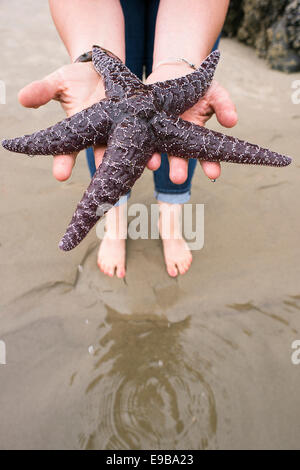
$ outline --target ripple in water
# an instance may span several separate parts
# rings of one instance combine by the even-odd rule
[[[86,389],[86,398],[87,406],[84,414],[85,430],[79,437],[80,448],[90,449],[195,449],[214,448],[217,425],[217,418],[214,394],[206,378],[209,364],[204,361],[200,364],[188,349],[186,330],[190,330],[190,318],[172,324],[164,317],[134,314],[128,315],[121,314],[107,307],[108,312],[105,322],[99,326],[100,336],[99,347],[96,351],[93,378]]]

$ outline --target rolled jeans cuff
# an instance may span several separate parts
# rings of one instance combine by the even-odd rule
[[[171,204],[183,204],[187,203],[190,199],[191,193],[191,191],[189,190],[183,193],[165,193],[157,191],[154,192],[154,195],[157,200],[163,202]]]

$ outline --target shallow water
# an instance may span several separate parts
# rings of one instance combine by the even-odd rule
[[[180,307],[172,307],[172,313],[122,313],[106,304],[93,305],[82,314],[82,308],[79,304],[80,292],[66,291],[65,287],[59,286],[44,292],[42,298],[31,296],[21,300],[23,306],[30,305],[30,315],[25,313],[26,321],[17,331],[7,332],[3,335],[8,348],[8,365],[1,369],[1,419],[0,434],[0,448],[130,449],[299,448],[300,400],[299,396],[300,366],[291,364],[292,342],[300,338],[299,327],[300,295],[289,296],[277,305],[231,304],[224,307],[223,312],[216,311],[208,313],[198,310],[194,301],[185,303],[185,311]],[[71,298],[75,302],[77,294],[78,308],[62,316]],[[56,315],[43,314],[50,299],[57,309]],[[17,303],[6,312],[13,321],[18,308]]]
[[[93,378],[86,388],[86,399],[89,404],[88,411],[91,429],[88,435],[80,434],[80,445],[87,449],[103,448],[108,449],[133,449],[154,448],[158,449],[179,448],[206,448],[214,442],[217,425],[217,415],[214,395],[211,385],[210,362],[189,350],[187,342],[188,331],[191,327],[191,317],[173,324],[166,317],[156,318],[155,316],[123,315],[109,308],[105,321],[99,327],[99,346],[95,353],[96,359],[91,374]]]
[[[290,320],[249,304],[233,305],[232,309],[242,315],[242,319],[228,314],[226,319],[220,317],[217,324],[208,326],[200,316],[187,315],[184,320],[170,322],[167,317],[144,316],[139,314],[123,315],[108,307],[104,322],[99,325],[99,339],[90,375],[91,379],[85,390],[86,411],[85,422],[88,428],[78,436],[79,448],[90,449],[218,449],[227,438],[229,447],[239,447],[244,437],[238,435],[236,426],[248,428],[244,445],[252,432],[259,432],[261,422],[270,434],[269,446],[272,441],[272,419],[267,410],[273,398],[273,387],[277,388],[276,380],[266,383],[266,379],[276,367],[276,359],[268,349],[260,356],[257,349],[264,351],[265,347],[263,336],[251,330],[247,320],[248,315],[266,316],[267,321],[261,319],[267,334],[276,331],[277,352],[282,348],[280,330],[282,326],[290,328],[291,338],[298,332],[289,326]],[[275,410],[277,424],[285,417],[285,389],[274,390],[277,395],[282,395],[283,405]],[[290,345],[286,344],[285,365],[289,367]],[[300,302],[286,300],[289,306],[298,310]],[[278,363],[277,374],[282,375],[281,367]],[[282,428],[282,439],[288,439]],[[299,435],[295,435],[295,443],[299,443]],[[290,435],[294,426],[290,423]],[[294,431],[299,431],[297,423]],[[236,399],[243,400],[235,404]],[[257,439],[256,446],[260,445]]]

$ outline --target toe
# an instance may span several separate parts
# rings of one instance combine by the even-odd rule
[[[179,273],[182,275],[183,274],[186,272],[185,263],[186,262],[178,262],[177,264]]]
[[[102,272],[107,275],[108,273],[108,266],[103,262],[102,261],[101,268]]]
[[[106,274],[111,277],[113,277],[114,276],[115,266],[112,266],[112,265],[108,267],[107,270]]]
[[[178,273],[175,263],[168,263],[166,267],[167,267],[167,271],[170,276],[173,277],[175,277],[179,274]]]
[[[188,258],[190,259],[185,260],[184,265],[184,272],[187,272],[189,269],[191,265],[192,259],[193,258]]]
[[[101,266],[100,268],[102,272],[106,275],[108,275],[109,271],[109,266],[103,261],[101,262]]]
[[[97,260],[97,264],[100,270],[103,271],[102,262],[102,261],[99,257]]]
[[[119,278],[123,278],[125,275],[125,266],[123,264],[119,264],[117,267],[116,272],[117,277]]]

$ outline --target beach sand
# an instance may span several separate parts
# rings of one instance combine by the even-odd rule
[[[84,154],[79,155],[72,178],[66,183],[56,183],[51,174],[51,157],[28,158],[0,150],[1,193],[0,206],[0,339],[6,343],[7,365],[0,365],[0,449],[300,449],[300,365],[292,365],[292,343],[300,338],[299,181],[300,167],[299,142],[300,106],[292,103],[292,82],[300,78],[299,74],[286,75],[269,69],[265,62],[257,58],[253,50],[232,40],[223,39],[220,48],[223,56],[215,76],[230,92],[238,110],[239,122],[235,129],[225,132],[293,156],[293,165],[282,169],[223,164],[222,177],[213,185],[198,168],[195,178],[191,203],[205,203],[205,244],[202,250],[193,252],[193,266],[185,276],[172,279],[165,272],[160,240],[129,240],[126,280],[109,279],[99,272],[96,263],[98,241],[94,230],[75,251],[65,254],[58,249],[58,243],[89,180]],[[50,125],[63,117],[63,112],[55,101],[38,110],[23,109],[17,102],[17,92],[23,85],[46,75],[69,60],[51,21],[46,2],[22,2],[4,0],[1,5],[2,26],[0,32],[0,77],[7,85],[7,102],[0,105],[0,138],[18,136]],[[152,175],[148,169],[135,186],[130,204],[139,202],[149,206],[154,203]],[[214,117],[208,127],[221,130]]]

